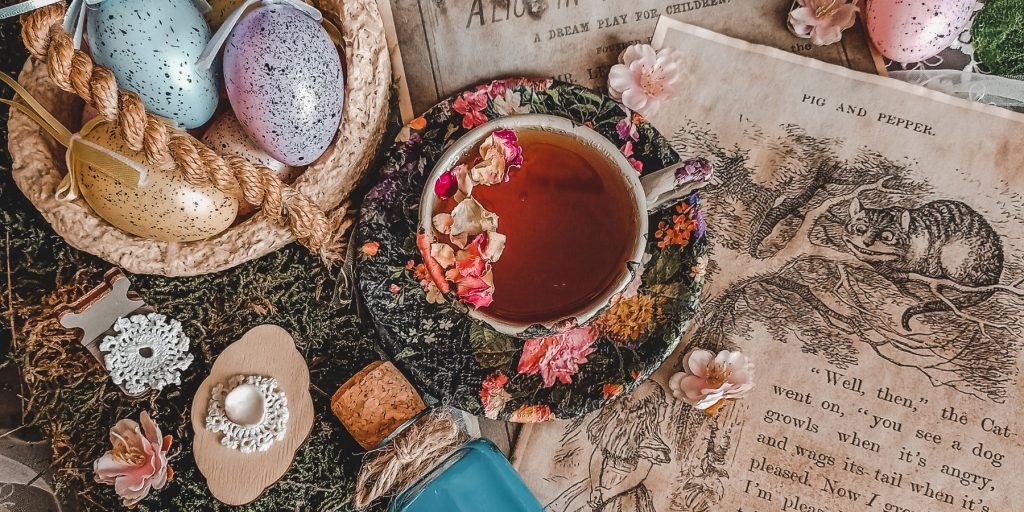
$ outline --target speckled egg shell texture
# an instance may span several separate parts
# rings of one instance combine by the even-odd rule
[[[289,165],[302,166],[310,164],[322,155],[332,142],[341,121],[344,102],[344,81],[339,54],[325,29],[306,14],[294,8],[282,5],[267,5],[259,8],[244,16],[231,33],[226,43],[223,59],[226,87],[233,110],[248,135],[276,159]]]
[[[217,108],[219,97],[219,78],[217,66],[199,70],[195,65],[211,35],[206,21],[191,0],[106,0],[90,7],[87,16],[89,46],[95,62],[110,69],[116,76],[119,87],[138,93],[150,112],[173,120],[186,128],[195,128],[208,122]]]
[[[202,138],[205,143],[221,155],[234,155],[239,156],[252,163],[266,166],[277,174],[282,181],[290,182],[301,173],[299,169],[288,166],[269,155],[247,135],[234,114],[230,111],[225,111],[214,119],[210,124]]]
[[[869,0],[866,11],[866,25],[871,39],[879,51],[886,57],[899,63],[910,63],[923,61],[936,55],[949,46],[954,39],[964,30],[970,21],[974,0]]]
[[[137,188],[130,187],[86,166],[81,174],[81,194],[98,215],[115,227],[140,237],[170,242],[180,242],[201,240],[222,232],[229,227],[236,217],[239,205],[238,199],[211,186],[198,186],[187,183],[175,169],[149,168],[144,184]],[[144,162],[144,153],[130,150],[111,123],[103,122],[84,135],[85,139],[107,147],[137,162]]]

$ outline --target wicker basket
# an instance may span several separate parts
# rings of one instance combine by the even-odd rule
[[[25,115],[12,109],[8,126],[13,180],[60,236],[75,248],[88,252],[134,273],[188,276],[223,270],[270,253],[296,240],[283,218],[273,219],[261,212],[209,239],[188,243],[161,242],[140,238],[115,228],[96,215],[82,199],[71,202],[58,201],[54,194],[65,172],[64,149]],[[292,184],[293,189],[307,197],[324,211],[334,210],[347,198],[366,171],[385,130],[391,81],[390,64],[381,16],[374,0],[320,0],[317,4],[326,17],[342,29],[346,76],[345,109],[339,130],[331,147]],[[60,90],[48,78],[46,64],[29,59],[19,77],[19,82],[68,127],[78,127],[83,102],[78,97]]]

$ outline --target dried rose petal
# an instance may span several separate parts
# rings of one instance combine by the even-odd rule
[[[446,244],[440,243],[432,243],[430,254],[441,267],[446,269],[455,263],[455,254],[452,248]]]
[[[432,223],[435,230],[443,234],[450,234],[453,223],[453,218],[451,214],[445,213],[439,213],[433,217]]]
[[[485,231],[492,231],[497,228],[498,218],[496,214],[487,210],[478,202],[473,197],[468,197],[458,204],[453,210],[451,214],[453,221],[450,232],[453,237],[462,234],[466,234],[472,236]]]

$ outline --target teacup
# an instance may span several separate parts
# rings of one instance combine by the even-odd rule
[[[498,130],[513,130],[523,139],[537,140],[537,148],[550,146],[565,149],[567,155],[600,173],[602,193],[615,200],[609,202],[610,211],[595,210],[599,213],[626,217],[606,217],[602,222],[599,215],[595,216],[596,225],[584,235],[600,242],[606,239],[622,259],[616,263],[602,262],[606,267],[584,276],[608,275],[602,282],[586,281],[590,287],[580,292],[581,296],[563,295],[567,309],[559,311],[549,308],[536,316],[497,312],[499,307],[469,308],[469,315],[502,333],[520,337],[530,337],[550,334],[586,324],[614,301],[638,277],[647,242],[648,215],[664,206],[673,204],[706,184],[710,178],[710,168],[706,162],[692,160],[641,176],[619,148],[592,129],[565,118],[542,114],[522,114],[495,119],[473,129],[457,140],[441,155],[427,179],[419,207],[419,232],[430,240],[437,239],[433,219],[442,200],[435,192],[434,183],[446,172],[463,162],[473,154],[485,139]],[[506,254],[516,249],[517,238],[508,236]],[[547,222],[537,222],[537,236],[547,235]],[[502,232],[502,222],[517,221],[499,213],[497,232]],[[502,286],[495,286],[494,303],[499,306],[502,297]],[[531,161],[530,148],[524,144],[524,169]],[[603,251],[602,244],[585,244],[593,254]],[[546,264],[540,250],[528,256],[538,258],[538,265]],[[565,281],[559,291],[575,290],[573,282]],[[509,182],[486,187],[506,187],[517,179],[514,170]],[[628,208],[610,208],[621,201],[628,203]],[[532,290],[515,290],[520,299]],[[627,232],[608,233],[609,225]],[[525,202],[530,189],[518,192]],[[495,275],[501,271],[501,260],[495,264]],[[551,298],[537,294],[538,303]],[[549,186],[547,199],[552,198]],[[474,187],[474,197],[480,188]],[[524,254],[518,254],[520,262]]]

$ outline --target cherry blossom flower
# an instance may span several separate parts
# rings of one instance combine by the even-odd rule
[[[593,326],[585,326],[550,336],[530,339],[525,342],[521,358],[517,370],[521,374],[541,374],[545,387],[553,386],[556,380],[564,384],[570,384],[572,376],[579,372],[579,365],[587,362],[587,356],[596,350],[592,346],[599,334]]]
[[[612,97],[619,100],[627,107],[648,117],[659,109],[661,104],[677,94],[682,82],[682,69],[681,54],[678,50],[671,48],[656,50],[648,44],[635,44],[626,48],[620,56],[619,63],[610,68],[608,80],[609,92]]]
[[[141,429],[140,424],[130,419],[121,419],[110,431],[110,440],[113,448],[94,462],[95,481],[102,484],[113,485],[124,506],[131,508],[148,495],[152,489],[161,490],[168,481],[173,478],[173,470],[168,466],[167,456],[172,440],[171,436],[162,436],[160,429],[146,411],[140,415]]]
[[[480,392],[481,402],[484,408],[485,416],[489,419],[496,420],[501,411],[512,398],[508,391],[504,388],[509,379],[502,372],[498,371],[489,375],[484,381]]]
[[[488,120],[482,111],[487,105],[488,100],[486,92],[475,92],[465,91],[453,102],[453,107],[456,112],[463,115],[462,126],[467,129],[470,129],[485,123]]]
[[[672,375],[668,381],[674,397],[685,401],[697,409],[713,414],[724,400],[732,400],[740,398],[749,392],[754,386],[754,365],[743,353],[724,350],[716,354],[706,350],[694,350],[683,356],[683,371]]]
[[[847,3],[847,0],[798,0],[800,7],[790,12],[788,18],[789,27],[791,32],[798,37],[811,39],[812,44],[819,46],[826,46],[840,41],[842,37],[842,31],[851,27],[855,24],[858,7],[853,3]]]

